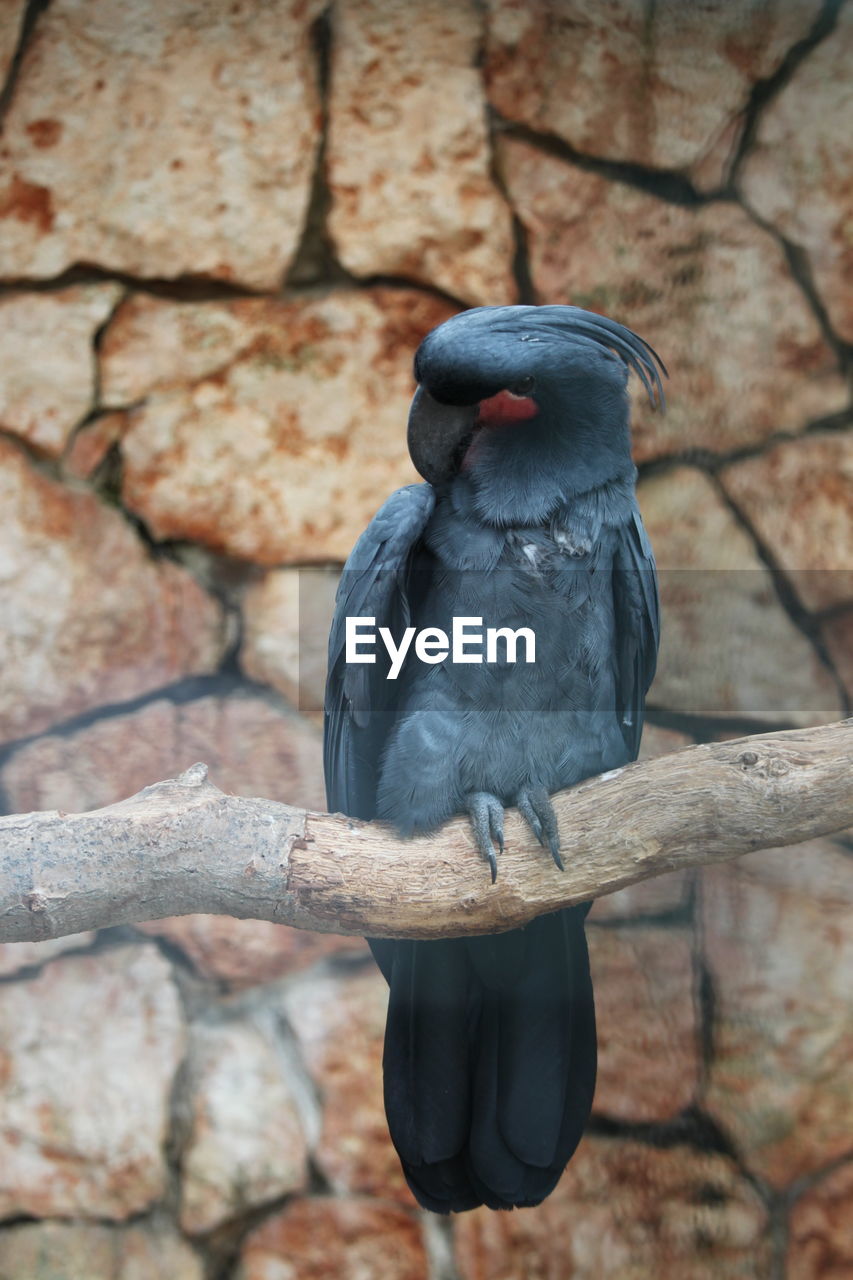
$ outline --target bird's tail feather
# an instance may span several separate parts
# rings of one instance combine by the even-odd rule
[[[595,1021],[582,908],[573,908],[540,918],[507,934],[464,940],[371,942],[390,987],[384,1058],[385,1100],[390,1131],[411,1188],[421,1204],[436,1212],[462,1211],[483,1204],[500,1209],[538,1203],[553,1189],[583,1133],[592,1103],[596,1065]]]

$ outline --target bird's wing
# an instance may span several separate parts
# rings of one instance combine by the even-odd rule
[[[346,617],[374,617],[376,630],[387,626],[396,638],[408,624],[411,610],[409,594],[411,558],[432,512],[435,498],[431,484],[405,486],[390,496],[358,540],[344,568],[336,598],[336,605],[330,633],[325,708],[324,761],[328,809],[367,819],[375,815],[376,780],[381,753],[393,719],[393,696],[396,686],[386,679],[388,666],[382,644],[376,643],[376,663],[346,663]]]
[[[632,760],[638,755],[643,726],[645,696],[655,674],[660,632],[659,602],[656,567],[653,552],[638,510],[634,509],[631,520],[623,526],[613,560],[613,576],[617,661],[617,712],[624,739]]]

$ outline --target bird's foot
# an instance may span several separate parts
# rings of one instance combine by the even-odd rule
[[[495,883],[497,876],[497,862],[494,844],[497,844],[498,850],[501,854],[504,848],[504,835],[503,831],[504,811],[502,803],[493,794],[486,792],[472,792],[465,798],[477,844],[481,854],[489,862],[492,883]]]
[[[560,853],[560,842],[556,818],[549,795],[543,787],[521,790],[516,799],[516,804],[520,812],[527,822],[540,845],[549,847],[553,859],[557,867],[562,871],[564,867]]]

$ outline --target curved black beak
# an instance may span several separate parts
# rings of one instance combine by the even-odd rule
[[[450,481],[458,472],[462,459],[473,434],[479,405],[457,406],[445,405],[436,400],[422,387],[418,387],[410,409],[407,438],[409,453],[418,472],[434,486]]]

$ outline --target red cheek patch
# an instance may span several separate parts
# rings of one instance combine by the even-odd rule
[[[503,390],[479,403],[477,422],[480,426],[491,427],[507,425],[530,419],[538,413],[539,407],[533,398],[525,396],[518,396],[507,390]]]

